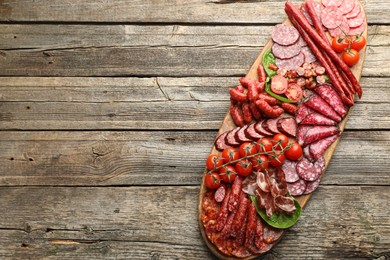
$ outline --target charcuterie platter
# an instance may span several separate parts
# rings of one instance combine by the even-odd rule
[[[207,160],[201,186],[198,206],[200,230],[203,238],[210,250],[221,259],[253,259],[269,251],[298,220],[304,206],[319,185],[344,130],[349,113],[357,98],[361,98],[363,91],[359,83],[365,57],[367,33],[367,21],[364,9],[359,0],[323,0],[319,2],[307,0],[299,6],[286,1],[285,9],[288,19],[273,28],[270,38],[249,70],[246,76],[239,79],[237,86],[230,88],[231,106],[222,123],[210,155]]]

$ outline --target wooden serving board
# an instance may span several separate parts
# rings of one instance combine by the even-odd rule
[[[205,170],[203,176],[199,195],[198,206],[198,219],[202,236],[209,249],[220,259],[237,259],[237,257],[232,256],[228,256],[220,252],[209,240],[207,236],[201,219],[202,203],[205,192],[208,190],[204,184],[204,179],[208,170]],[[258,66],[261,64],[263,55],[266,51],[270,49],[273,43],[271,37],[267,42],[250,68],[246,75],[246,77],[253,79],[258,79],[257,70]],[[360,52],[360,59],[358,63],[351,68],[352,71],[359,82],[360,80],[366,53],[367,44]],[[224,119],[216,137],[225,132],[234,129],[236,126],[231,117],[229,111],[228,111]],[[340,135],[336,141],[328,148],[324,154],[324,156],[326,163],[325,169],[320,178],[323,178],[330,161],[334,153],[342,135]],[[308,194],[295,197],[303,209],[309,200],[312,194]],[[339,127],[342,133],[343,132],[349,116],[350,112],[353,107],[351,107],[343,120],[339,123]],[[368,30],[366,13],[366,29],[362,34],[367,40]],[[213,145],[211,153],[215,154],[221,154]],[[254,255],[244,258],[239,259],[254,259],[261,255]],[[290,19],[287,19],[282,23],[291,25]],[[328,38],[331,39],[331,37],[327,31]],[[364,7],[361,5],[363,11],[365,12]],[[364,95],[364,88],[363,93]]]

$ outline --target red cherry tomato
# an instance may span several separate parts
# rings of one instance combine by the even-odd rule
[[[226,148],[228,149],[224,149],[222,153],[223,162],[226,163],[230,162],[231,161],[238,160],[239,158],[239,152],[237,148]]]
[[[366,38],[364,36],[360,35],[355,35],[357,36],[353,36],[352,39],[351,48],[357,51],[359,51],[365,47],[366,43]]]
[[[280,133],[275,135],[272,140],[273,142],[273,144],[276,150],[281,150],[287,146],[288,144],[289,139],[288,138],[286,135]]]
[[[292,161],[298,160],[303,154],[302,146],[295,142],[291,144],[290,148],[285,151],[285,155],[287,158],[288,159]]]
[[[223,181],[227,183],[233,183],[237,175],[236,169],[232,166],[229,165],[227,166],[222,167],[219,174],[222,180]]]
[[[269,164],[275,167],[279,167],[284,163],[285,159],[285,155],[280,151],[276,151],[270,154],[269,155]]]
[[[269,138],[264,137],[264,138],[259,139],[257,143],[259,144],[259,148],[258,151],[261,152],[267,152],[272,151],[272,148],[273,144]]]
[[[300,101],[303,97],[303,91],[301,86],[300,86],[296,83],[290,83],[288,86],[287,90],[286,90],[285,94],[287,97],[289,99],[295,102],[296,102]]]
[[[238,174],[241,176],[248,176],[252,171],[252,166],[251,162],[247,159],[242,159],[244,160],[239,161],[235,166],[236,169]]]
[[[208,170],[212,170],[218,167],[219,167],[223,164],[223,160],[221,158],[214,154],[210,154],[207,160],[206,161],[206,167]]]
[[[349,49],[342,53],[342,58],[345,63],[350,67],[354,65],[359,62],[360,56],[359,52],[353,49]]]
[[[251,161],[253,169],[253,170],[258,171],[263,171],[269,167],[269,163],[268,156],[261,154],[262,155],[258,155],[252,158]]]
[[[246,143],[241,144],[239,148],[239,154],[242,159],[243,157],[255,154],[257,151],[256,146],[252,143],[248,142],[244,142]]]
[[[207,188],[212,189],[216,189],[220,186],[221,182],[220,176],[219,175],[215,173],[210,173],[212,174],[207,174],[205,177],[205,184]]]
[[[271,79],[271,83],[270,87],[273,92],[277,94],[282,94],[286,92],[288,86],[288,82],[286,78],[282,76],[278,75],[276,75]]]
[[[350,41],[346,38],[342,38],[338,36],[336,37],[334,37],[332,41],[332,48],[335,52],[339,52],[339,53],[344,51],[344,50],[348,48]]]

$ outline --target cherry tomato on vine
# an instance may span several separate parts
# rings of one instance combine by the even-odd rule
[[[248,176],[252,171],[252,166],[251,162],[247,159],[242,159],[244,160],[239,161],[235,166],[236,169],[238,174],[241,176]]]
[[[291,144],[290,148],[285,151],[285,155],[287,158],[288,159],[292,161],[298,160],[303,154],[302,146],[295,142]]]
[[[253,144],[249,142],[244,142],[246,143],[241,144],[239,148],[239,154],[241,158],[247,156],[255,154],[257,151],[256,146]]]
[[[205,177],[205,184],[207,188],[212,189],[216,189],[220,186],[221,182],[220,176],[219,175],[215,173],[210,173],[212,174],[207,174]]]
[[[355,35],[357,36],[353,36],[352,39],[351,48],[357,51],[359,51],[365,47],[366,43],[366,38],[364,36],[360,35]]]
[[[252,164],[253,170],[258,171],[263,171],[269,167],[269,165],[268,156],[261,154],[262,155],[258,155],[250,159]]]
[[[288,138],[286,135],[279,133],[281,134],[276,134],[272,139],[274,146],[276,150],[282,150],[282,148],[285,148],[288,144],[289,139]]]
[[[239,152],[237,148],[226,148],[228,149],[224,149],[222,153],[223,162],[226,163],[230,162],[231,161],[238,160],[240,157]]]
[[[272,148],[273,144],[269,138],[264,137],[264,138],[259,139],[257,143],[259,144],[259,152],[268,152],[272,151]]]
[[[223,159],[214,154],[210,154],[207,160],[206,161],[206,167],[208,170],[212,170],[216,168],[221,166],[223,163]]]
[[[345,63],[350,67],[354,65],[359,62],[360,56],[359,52],[353,49],[349,49],[342,53],[342,58]]]
[[[332,48],[335,52],[342,52],[349,47],[350,42],[347,38],[343,38],[339,36],[335,37],[334,37],[331,44]]]
[[[275,167],[279,167],[280,166],[284,163],[285,159],[285,154],[278,150],[270,154],[269,155],[269,164]]]
[[[237,173],[236,169],[232,166],[229,165],[227,166],[222,167],[219,174],[222,180],[223,181],[227,183],[233,183],[237,175]]]

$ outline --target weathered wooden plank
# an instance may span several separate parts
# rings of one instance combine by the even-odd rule
[[[103,47],[94,47],[62,49],[36,50],[6,50],[0,51],[0,76],[173,76],[177,77],[188,76],[231,76],[244,75],[262,48],[247,46],[207,46],[185,47],[164,46],[156,47],[151,46]],[[390,76],[390,67],[383,64],[389,64],[388,46],[369,46],[363,70],[363,76]]]
[[[44,0],[36,1],[21,0],[17,1],[2,1],[0,7],[0,21],[56,21],[79,22],[150,22],[193,23],[276,23],[280,22],[286,18],[284,11],[284,1],[262,1],[220,0],[207,1],[203,0],[181,1],[178,0],[174,1],[165,0],[156,2],[152,0],[122,1],[116,1],[114,2],[99,0],[100,1],[84,0],[76,2],[69,0]],[[370,23],[388,23],[386,16],[390,10],[388,4],[384,1],[375,0],[371,1],[363,2]],[[297,4],[303,1],[293,1]]]
[[[206,77],[172,78],[161,77],[155,78],[106,78],[84,77],[79,78],[63,77],[2,77],[0,81],[0,116],[0,129],[26,129],[30,130],[47,129],[207,129],[218,129],[229,107],[229,99],[228,88],[235,86],[238,82],[238,77]],[[388,78],[362,78],[362,84],[364,91],[363,99],[357,102],[353,109],[346,129],[388,129],[390,125],[387,103],[390,98],[390,93],[388,89]]]
[[[0,188],[0,201],[3,209],[0,213],[0,257],[3,258],[13,253],[19,256],[58,258],[69,258],[88,259],[92,256],[99,259],[110,259],[118,256],[129,259],[142,259],[150,257],[192,259],[191,254],[204,259],[210,256],[200,236],[196,211],[198,187],[142,187],[90,188],[53,187],[44,189],[35,187]],[[273,248],[267,257],[275,257],[279,259],[291,259],[297,256],[319,259],[330,258],[377,258],[381,256],[389,256],[390,240],[389,236],[390,224],[388,217],[390,213],[390,191],[388,186],[370,186],[362,187],[340,186],[321,186],[315,193],[303,212],[301,218],[295,226],[288,230],[279,245]]]
[[[174,131],[156,132],[129,131],[121,132],[12,132],[5,131],[0,136],[0,182],[0,186],[31,185],[73,185],[78,186],[99,185],[196,185],[200,183],[205,163],[217,131],[207,132],[178,132]],[[323,184],[368,185],[390,185],[390,178],[386,165],[390,159],[390,131],[372,132],[345,132],[327,171],[323,180]]]
[[[166,25],[96,25],[92,24],[84,25],[62,24],[0,24],[0,50],[11,49],[34,49],[41,50],[66,48],[107,47],[150,46],[148,47],[169,46],[174,47],[193,46],[212,46],[216,47],[221,46],[242,46],[261,47],[269,37],[273,26],[269,25]],[[390,27],[381,25],[371,25],[368,29],[370,33],[368,40],[369,46],[390,46]]]

